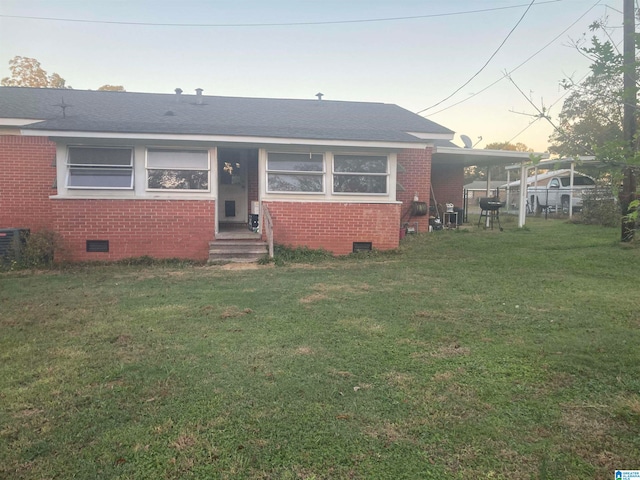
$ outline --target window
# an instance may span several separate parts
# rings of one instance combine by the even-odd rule
[[[275,153],[268,153],[267,171],[268,183],[267,191],[272,192],[303,193],[322,193],[324,190],[324,168],[323,155],[319,154]]]
[[[74,147],[68,148],[68,159],[67,188],[112,189],[133,189],[133,152],[131,148],[82,147]]]
[[[200,191],[209,189],[209,154],[207,150],[185,150],[163,149],[147,149],[147,189],[152,190],[195,190]]]
[[[388,176],[388,162],[386,156],[344,155],[335,155],[333,165],[333,193],[385,194],[388,192],[387,182]]]
[[[595,185],[595,181],[589,177],[583,176],[575,176],[573,184],[575,186],[582,186]],[[570,186],[570,177],[564,177],[560,179],[563,187],[567,187]]]

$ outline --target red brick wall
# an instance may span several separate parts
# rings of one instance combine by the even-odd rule
[[[436,164],[432,166],[432,178],[434,193],[438,204],[443,206],[447,203],[452,203],[455,207],[462,208],[463,204],[464,174],[464,168],[460,165],[448,165]]]
[[[265,202],[272,216],[274,229],[274,243],[293,247],[306,246],[312,249],[325,249],[339,255],[351,253],[353,249],[353,242],[372,242],[373,249],[384,250],[397,248],[399,244],[399,228],[400,204],[361,204],[318,202]]]
[[[58,192],[52,186],[56,177],[55,158],[56,152],[55,145],[46,138],[15,135],[0,135],[0,228],[28,228],[34,231],[51,228],[62,236],[64,253],[58,260],[82,261],[87,260],[112,260],[147,255],[159,258],[177,257],[203,260],[208,258],[208,242],[214,238],[215,201],[67,199],[49,199]],[[86,253],[86,240],[110,240],[110,253]]]
[[[208,259],[209,241],[214,239],[215,201],[159,200],[152,200],[57,199],[52,201],[53,229],[62,235],[64,241],[65,259],[75,261],[102,260],[113,260],[146,255],[157,258],[188,258],[198,260]],[[109,253],[86,253],[86,240],[109,240]]]
[[[45,137],[34,137],[15,135],[0,135],[0,228],[29,228],[33,231],[51,227],[51,201],[48,196],[56,194],[56,189],[52,188],[56,177],[55,159],[56,153],[55,144],[51,142]]]
[[[432,153],[432,148],[426,149],[406,149],[399,153],[397,157],[398,161],[398,183],[404,187],[405,191],[397,191],[396,198],[402,202],[402,223],[407,222],[413,223],[418,222],[419,232],[426,232],[428,228],[428,215],[424,216],[411,216],[411,204],[417,192],[419,201],[430,204],[431,159]]]

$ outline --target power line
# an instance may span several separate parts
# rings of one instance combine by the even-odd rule
[[[508,143],[510,143],[531,127],[533,125],[544,117],[539,116],[535,116],[537,117],[529,123],[525,128],[520,131],[509,140],[508,139]],[[568,89],[551,104],[549,106],[545,111],[550,112],[551,108],[554,106],[567,95],[571,91]],[[588,73],[575,83],[580,84],[588,75]]]
[[[538,117],[533,120],[523,129],[506,142],[509,143],[510,143],[518,137],[532,126],[539,120],[542,118],[540,117]]]
[[[528,12],[535,2],[535,0],[532,0],[520,18],[501,43],[498,47],[480,69],[473,75],[464,83],[448,96],[442,100],[436,103],[431,106],[417,112],[415,113],[420,114],[437,106],[443,103],[452,97],[479,75],[488,65],[491,61],[497,54],[505,44],[512,34],[522,21]]]
[[[511,74],[519,69],[555,42],[594,9],[603,0],[597,0],[592,6],[575,21],[564,30],[561,32],[549,42],[514,68],[498,79],[482,89],[459,101],[430,114],[431,117],[463,103],[486,91],[506,78]]]
[[[296,22],[256,23],[218,24],[164,23],[142,22],[91,20],[66,18],[46,17],[15,15],[8,15],[0,14],[0,18],[7,18],[33,20],[101,24],[122,25],[145,26],[178,27],[194,27],[198,28],[207,27],[215,28],[262,27],[303,26],[342,24],[386,22],[445,17],[499,11],[527,6],[527,3],[515,5],[464,11],[435,14],[409,16],[363,19]],[[560,2],[565,0],[546,0],[538,3],[537,5]]]

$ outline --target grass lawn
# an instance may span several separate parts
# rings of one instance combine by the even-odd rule
[[[94,266],[43,272],[0,273],[0,479],[171,479],[175,478],[318,479],[613,479],[614,469],[640,469],[640,245],[623,246],[618,243],[619,230],[533,219],[523,231],[508,222],[504,231],[448,231],[408,237],[397,253],[255,268]]]

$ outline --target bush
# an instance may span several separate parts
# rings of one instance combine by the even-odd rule
[[[42,230],[37,232],[31,233],[21,241],[17,241],[13,243],[2,265],[3,270],[13,270],[29,268],[49,268],[53,265],[55,257],[55,253],[61,251],[62,247],[62,237],[56,232],[49,230]]]
[[[596,225],[600,225],[608,227],[615,227],[620,225],[621,217],[621,213],[619,204],[611,194],[610,189],[597,188],[590,192],[585,192],[583,198],[583,206],[582,210],[581,223]]]
[[[282,265],[288,263],[314,263],[323,261],[334,258],[332,253],[322,249],[311,249],[307,247],[288,247],[280,245],[274,245],[274,261],[276,265]]]

